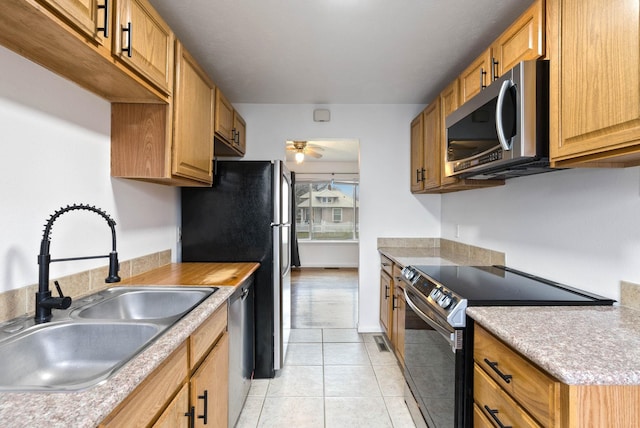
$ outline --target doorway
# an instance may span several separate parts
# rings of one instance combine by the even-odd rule
[[[359,230],[359,141],[352,139],[307,139],[303,140],[290,140],[285,143],[286,165],[293,174],[294,180],[292,217],[295,221],[293,244],[300,256],[292,273],[292,328],[357,328],[358,294]]]

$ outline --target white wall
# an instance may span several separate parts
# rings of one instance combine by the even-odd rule
[[[379,256],[377,252],[377,237],[431,237],[440,235],[440,195],[412,195],[409,190],[409,145],[410,135],[409,122],[425,107],[420,105],[289,105],[238,104],[234,105],[247,122],[247,150],[246,159],[285,159],[285,140],[331,139],[335,138],[356,139],[360,141],[360,230],[359,253],[359,321],[358,327],[360,331],[379,331],[378,311],[379,269]],[[320,107],[331,109],[331,121],[325,123],[313,122],[313,109]]]
[[[508,265],[531,273],[615,299],[619,299],[619,284],[622,279],[640,284],[640,167],[623,169],[578,169],[558,171],[541,175],[511,179],[502,187],[444,195],[442,201],[442,237],[505,252]],[[456,224],[460,228],[459,238],[455,237]]]
[[[110,178],[110,107],[109,103],[0,46],[0,141],[3,156],[0,174],[0,292],[38,283],[37,259],[43,227],[50,214],[60,207],[74,203],[89,203],[107,211],[116,221],[119,257],[123,260],[170,248],[175,253],[178,216],[178,192],[175,188]],[[54,224],[51,237],[51,251],[53,258],[105,254],[111,250],[110,232],[106,223],[97,215],[87,212],[73,212],[64,215]],[[51,265],[51,278],[107,264],[106,258],[91,261],[55,263]]]
[[[310,242],[300,241],[298,246],[301,264],[301,267],[338,267],[357,268],[359,264],[359,242],[328,242],[314,241]]]

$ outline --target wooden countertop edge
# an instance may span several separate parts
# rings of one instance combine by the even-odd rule
[[[231,286],[236,287],[244,282],[259,268],[260,264],[256,262],[218,263],[210,263],[190,262],[188,263],[171,263],[138,275],[123,280],[119,285],[178,285],[201,286]]]

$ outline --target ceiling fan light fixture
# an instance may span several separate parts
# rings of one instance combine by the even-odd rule
[[[303,150],[297,150],[295,154],[295,160],[297,164],[301,164],[304,160],[304,154]]]

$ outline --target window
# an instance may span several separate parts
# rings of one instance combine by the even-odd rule
[[[341,222],[342,220],[342,208],[333,208],[333,222]]]
[[[295,186],[296,210],[296,230],[298,240],[305,240],[309,241],[316,240],[353,241],[358,239],[359,187],[357,182],[317,181],[298,181]]]

